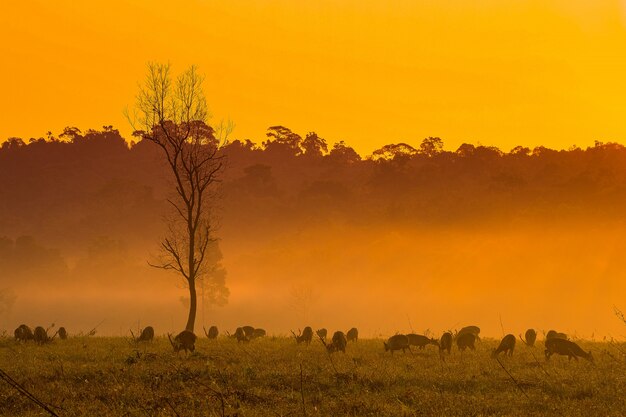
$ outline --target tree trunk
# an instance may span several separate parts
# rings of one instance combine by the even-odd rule
[[[194,330],[194,326],[196,317],[197,305],[197,300],[195,284],[195,279],[189,281],[190,302],[189,309],[189,313],[188,320],[186,326],[186,330],[193,332]]]

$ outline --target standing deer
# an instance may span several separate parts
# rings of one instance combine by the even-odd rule
[[[297,336],[292,330],[291,332],[295,338],[298,345],[299,344],[304,342],[308,345],[310,345],[313,335],[312,327],[308,326],[304,328],[304,332],[303,330],[301,333],[299,329],[299,333]]]
[[[208,339],[215,339],[218,337],[219,333],[218,328],[215,326],[211,326],[207,332],[206,328],[203,327],[204,332]]]
[[[241,342],[242,342],[246,343],[250,341],[250,339],[246,334],[246,333],[242,327],[238,327],[235,332],[233,336],[233,337],[237,339],[238,343]]]
[[[327,336],[327,329],[325,328],[320,328],[322,329],[318,329],[316,332],[317,335],[320,339],[325,340]]]
[[[440,354],[442,358],[445,351],[447,351],[448,354],[452,353],[451,352],[453,337],[451,332],[445,332],[441,337],[439,342],[439,346]]]
[[[525,332],[525,336],[523,339],[520,333],[519,338],[528,346],[530,347],[534,347],[535,341],[536,343],[537,334],[535,330],[533,329],[529,329]]]
[[[329,353],[339,352],[340,351],[344,353],[347,345],[347,339],[345,334],[341,331],[336,331],[333,335],[332,340],[330,344],[326,344],[324,340],[320,336],[320,339],[326,348]]]
[[[347,333],[347,341],[352,341],[357,342],[358,340],[358,329],[356,328],[351,328]]]
[[[14,334],[16,340],[19,341],[24,341],[33,340],[34,336],[33,332],[30,327],[24,324],[21,325],[15,329]]]
[[[546,340],[552,339],[555,338],[567,340],[568,338],[566,334],[565,333],[561,333],[554,330],[550,330],[546,335]]]
[[[141,330],[139,337],[135,337],[134,333],[130,330],[132,336],[136,343],[137,342],[149,342],[153,341],[154,337],[154,330],[152,326],[148,326]]]
[[[60,339],[62,340],[66,340],[68,337],[67,331],[66,331],[65,327],[60,327],[58,330],[58,334]]]
[[[404,354],[407,349],[410,351],[409,340],[407,336],[402,334],[398,334],[390,337],[384,344],[385,352],[391,351],[392,356],[395,350],[402,350]]]
[[[507,354],[512,357],[516,342],[516,337],[512,334],[507,334],[501,341],[498,347],[492,351],[492,358],[496,358],[500,353],[504,352],[505,356]]]
[[[264,337],[266,336],[266,332],[264,329],[260,328],[255,328],[253,332],[252,337],[254,339]]]
[[[56,333],[51,337],[48,336],[47,331],[47,330],[40,326],[37,326],[34,331],[33,333],[33,337],[35,342],[40,345],[51,342],[54,338],[58,332]]]
[[[242,328],[244,332],[246,337],[250,340],[253,339],[254,332],[255,328],[251,326],[243,326]]]
[[[479,336],[480,332],[480,328],[477,326],[468,326],[464,327],[456,333],[455,338],[456,339],[466,334],[473,334],[475,337],[475,339],[480,340]]]
[[[440,346],[440,342],[433,338],[428,338],[427,336],[415,334],[408,334],[407,336],[409,341],[409,345],[418,347],[418,349],[424,349],[428,344],[433,345],[438,347]]]
[[[590,351],[586,353],[577,343],[561,338],[554,337],[546,340],[545,343],[546,348],[544,352],[547,361],[555,353],[557,354],[567,356],[570,362],[573,357],[577,362],[579,356],[593,363],[594,359]]]
[[[456,340],[457,346],[460,351],[465,351],[467,347],[468,348],[472,350],[475,350],[475,346],[474,346],[476,338],[475,334],[473,333],[465,333],[457,337]]]
[[[167,334],[171,344],[175,352],[177,353],[181,350],[183,350],[187,353],[188,351],[193,352],[195,351],[195,346],[196,336],[193,332],[186,330],[182,330],[172,341],[171,334]]]

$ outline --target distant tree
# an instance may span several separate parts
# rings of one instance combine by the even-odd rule
[[[360,161],[361,159],[360,155],[351,147],[347,146],[343,140],[334,144],[329,154],[330,157],[335,160],[340,161],[347,163],[354,163]]]
[[[421,142],[419,152],[429,157],[432,157],[439,154],[443,151],[443,141],[438,137],[427,137]]]
[[[473,144],[463,143],[456,151],[457,155],[461,156],[462,157],[467,157],[472,156],[475,152],[476,148]]]
[[[411,146],[405,143],[401,143],[397,144],[392,144],[386,145],[379,149],[374,151],[372,155],[372,160],[381,160],[379,159],[387,160],[404,159],[412,156],[416,154],[417,150]]]
[[[174,182],[175,197],[168,199],[173,213],[166,219],[168,232],[161,244],[161,254],[152,266],[177,272],[184,278],[189,290],[189,311],[186,329],[193,332],[196,319],[197,307],[196,282],[214,268],[210,263],[209,249],[214,242],[214,221],[211,210],[217,197],[216,189],[224,164],[220,149],[230,131],[223,132],[222,141],[218,140],[215,130],[207,124],[208,109],[202,87],[203,78],[193,65],[175,80],[171,77],[169,64],[148,64],[148,74],[138,94],[135,112],[132,116],[127,114],[133,125],[141,127],[141,138],[153,143],[161,149]]]
[[[510,151],[510,155],[521,156],[529,156],[531,152],[531,150],[527,147],[520,146],[516,146]]]
[[[268,128],[266,135],[269,140],[263,142],[263,146],[267,150],[279,149],[284,150],[291,154],[298,155],[302,152],[301,147],[302,137],[299,135],[293,132],[288,128],[283,126],[272,126]]]
[[[301,145],[305,156],[320,157],[328,152],[328,148],[326,140],[320,137],[314,132],[309,132],[306,136]]]
[[[5,150],[16,149],[26,145],[25,144],[24,141],[20,138],[16,137],[11,137],[6,140],[2,145],[0,148],[1,149]]]
[[[81,130],[76,127],[65,127],[63,131],[59,136],[61,139],[74,143],[83,138]]]

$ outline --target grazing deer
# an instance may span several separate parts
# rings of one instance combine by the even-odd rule
[[[139,342],[149,342],[153,341],[154,337],[154,328],[151,326],[147,326],[142,330],[140,335],[138,339]]]
[[[67,331],[66,331],[65,327],[60,327],[58,330],[58,334],[60,339],[62,340],[66,340],[68,337]]]
[[[398,334],[390,337],[384,344],[385,352],[391,351],[392,356],[395,350],[402,350],[404,354],[407,349],[410,351],[409,340],[407,336],[402,334]]]
[[[528,347],[534,347],[535,341],[536,343],[537,334],[535,330],[533,329],[529,329],[525,332],[525,336],[523,339],[520,333],[519,337]]]
[[[308,326],[304,328],[304,332],[303,330],[301,333],[299,329],[299,333],[297,336],[292,330],[291,332],[295,338],[298,345],[299,344],[304,342],[308,345],[310,345],[313,335],[312,327]]]
[[[130,331],[133,339],[136,343],[140,342],[149,342],[153,341],[154,337],[154,330],[152,326],[148,326],[141,330],[140,334],[137,338],[131,329]]]
[[[480,332],[480,328],[476,326],[467,326],[465,327],[464,327],[455,334],[455,339],[457,339],[462,336],[466,334],[473,334],[475,338],[475,339],[480,340],[479,336]]]
[[[555,338],[567,340],[568,338],[566,334],[565,333],[561,333],[554,330],[549,330],[545,337],[546,341],[547,340]]]
[[[346,337],[347,335],[347,341],[352,341],[357,342],[358,340],[358,329],[356,328],[352,328],[347,332]]]
[[[516,342],[516,337],[512,334],[507,334],[501,341],[498,347],[492,351],[492,358],[496,358],[500,353],[504,352],[505,356],[507,354],[512,357]]]
[[[448,354],[452,353],[451,352],[453,337],[451,332],[445,332],[441,337],[439,342],[439,346],[440,354],[442,358],[445,351],[447,351]]]
[[[593,363],[594,359],[590,351],[585,353],[579,345],[574,342],[561,338],[553,337],[545,340],[545,346],[546,348],[544,352],[547,361],[554,353],[561,355],[568,356],[568,360],[571,361],[572,357],[577,361],[579,356]]]
[[[329,353],[339,352],[340,351],[344,353],[347,345],[347,339],[345,334],[341,331],[336,331],[333,335],[332,339],[330,344],[326,344],[320,336],[320,339],[326,348]]]
[[[409,341],[409,345],[418,347],[418,349],[424,349],[428,344],[434,345],[438,347],[440,346],[440,342],[433,338],[428,338],[427,336],[415,334],[408,334],[407,336]]]
[[[243,326],[242,328],[244,332],[246,337],[250,340],[253,339],[253,336],[255,328],[251,326]]]
[[[316,332],[317,335],[320,339],[325,340],[327,336],[327,329],[325,328],[320,328],[322,329],[318,329]]]
[[[33,338],[36,343],[40,345],[51,342],[54,338],[58,332],[56,333],[51,337],[48,336],[47,331],[47,330],[40,326],[37,326],[34,331],[33,334]]]
[[[218,337],[219,333],[218,328],[215,326],[211,326],[207,332],[206,328],[203,327],[204,332],[208,339],[215,339]]]
[[[167,334],[171,344],[172,344],[175,353],[177,353],[181,350],[193,352],[195,351],[195,347],[196,335],[192,332],[188,330],[183,330],[172,340],[170,332]]]
[[[253,332],[252,337],[254,339],[264,337],[266,336],[266,332],[264,329],[260,328],[255,328]]]
[[[250,339],[246,334],[246,333],[242,327],[238,327],[232,337],[236,338],[238,342],[242,342],[246,343],[250,341]]]
[[[474,346],[476,338],[476,335],[473,333],[465,333],[457,337],[456,340],[457,346],[460,351],[464,351],[468,348],[472,350],[475,350],[475,346]]]
[[[30,327],[24,324],[21,325],[15,329],[14,334],[16,340],[19,341],[24,341],[33,340],[34,336],[33,332]]]

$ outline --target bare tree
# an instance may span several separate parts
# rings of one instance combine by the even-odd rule
[[[161,243],[161,250],[157,261],[149,263],[154,267],[175,271],[182,276],[189,289],[189,312],[186,329],[193,333],[197,308],[196,284],[212,267],[209,263],[209,248],[214,242],[214,220],[211,211],[217,198],[216,186],[224,164],[223,155],[219,152],[233,128],[232,123],[221,123],[217,131],[207,124],[209,113],[202,87],[203,78],[193,65],[173,81],[169,64],[150,63],[145,81],[140,87],[134,112],[132,116],[127,112],[127,116],[135,130],[134,135],[153,143],[161,149],[172,177],[175,191],[172,197],[167,200],[173,211],[165,218],[167,232]]]

